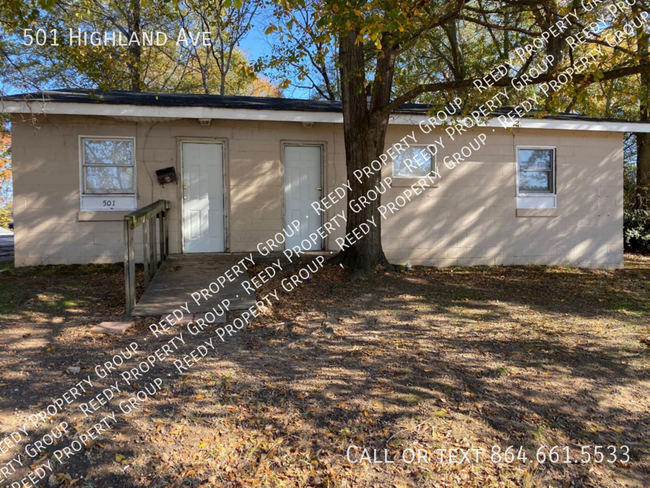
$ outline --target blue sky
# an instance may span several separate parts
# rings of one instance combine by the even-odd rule
[[[275,42],[279,42],[276,35],[269,36],[264,33],[270,21],[270,13],[267,9],[263,9],[257,16],[253,23],[253,27],[244,38],[239,46],[241,50],[245,52],[250,62],[253,63],[260,57],[271,53],[271,45]],[[284,91],[284,96],[288,98],[297,98],[310,99],[310,91],[305,89],[290,87]],[[25,91],[23,90],[17,90],[14,86],[5,84],[0,80],[0,92],[7,94],[13,94]],[[273,76],[273,72],[261,73],[275,83],[281,81]],[[22,38],[18,36],[11,36],[15,42],[21,42]],[[46,89],[53,88],[48,86],[41,89]]]
[[[246,53],[250,62],[253,63],[260,57],[271,53],[271,44],[278,41],[276,35],[266,35],[264,32],[268,26],[268,22],[266,18],[267,12],[262,11],[262,13],[254,23],[253,27],[241,42],[240,49]],[[310,99],[310,91],[305,89],[297,88],[292,86],[283,91],[286,98],[295,98]],[[277,82],[278,80],[273,79],[273,73],[267,73],[263,75],[271,79],[271,81]]]

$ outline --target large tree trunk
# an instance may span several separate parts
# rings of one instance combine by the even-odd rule
[[[639,209],[650,209],[650,134],[646,133],[636,133],[637,145],[637,172],[636,199],[635,206]],[[641,121],[648,122],[647,117]]]
[[[130,90],[136,92],[142,91],[141,59],[142,55],[142,47],[137,43],[130,43],[128,48],[129,56],[128,66],[130,77]],[[141,5],[140,0],[135,0],[132,5],[131,17],[130,21],[129,32],[130,35],[136,34],[138,39],[142,40],[141,33]]]
[[[358,31],[351,31],[346,34],[342,34],[339,43],[339,57],[341,76],[341,88],[344,122],[344,135],[346,158],[347,175],[351,188],[348,192],[348,201],[364,196],[381,181],[381,172],[374,173],[370,176],[363,177],[361,183],[354,174],[354,170],[362,170],[383,153],[388,122],[388,115],[383,109],[389,102],[394,65],[394,59],[389,55],[378,61],[373,85],[371,102],[368,104],[365,83],[364,54],[363,44],[356,41]],[[356,214],[348,208],[346,232],[349,234],[363,223],[369,224],[370,232],[361,239],[355,242],[340,253],[334,260],[348,266],[352,272],[366,273],[381,267],[392,270],[393,269],[384,254],[381,241],[381,217],[378,211],[380,200],[379,198]],[[368,222],[374,217],[375,226]]]
[[[650,134],[644,133],[636,133],[637,147],[636,199],[635,204],[636,208],[641,209],[650,209]],[[650,121],[650,73],[641,73],[641,82],[640,121],[645,122]],[[648,35],[642,27],[638,33],[638,53],[641,62],[646,63],[650,61],[649,44]],[[635,8],[635,13],[640,13],[639,9]]]

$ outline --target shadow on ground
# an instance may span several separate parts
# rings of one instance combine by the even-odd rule
[[[54,463],[52,483],[63,486],[114,487],[217,486],[644,486],[649,478],[649,348],[639,340],[650,334],[650,261],[633,257],[630,270],[604,271],[538,267],[457,268],[442,270],[418,269],[407,273],[378,275],[366,281],[347,283],[340,269],[327,268],[292,293],[281,292],[280,302],[246,329],[229,338],[196,364],[189,353],[216,334],[209,328],[194,337],[181,325],[156,338],[146,328],[152,319],[141,319],[136,328],[119,337],[93,336],[87,330],[98,321],[118,316],[122,306],[121,268],[97,268],[87,274],[35,271],[1,276],[2,364],[0,407],[3,438],[85,376],[91,375],[93,397],[117,380],[124,392],[87,418],[74,403],[53,418],[54,426],[63,419],[83,432],[112,409],[119,423],[63,464]],[[127,386],[120,375],[138,362],[132,360],[104,379],[98,378],[94,366],[109,360],[136,340],[141,347],[140,361],[183,331],[186,344],[135,384]],[[118,406],[157,377],[163,379],[163,390],[128,415]],[[455,454],[440,449],[482,449],[479,462],[459,462]],[[495,445],[502,454],[510,445],[527,460],[493,462]],[[604,446],[604,463],[586,462],[582,447]],[[351,445],[352,461],[359,461],[364,448],[390,463],[352,463],[345,457]],[[418,462],[407,463],[409,448],[427,455]],[[268,282],[260,293],[282,289],[279,279]],[[53,426],[42,424],[31,432],[33,441]],[[174,366],[173,360],[187,358],[182,375]],[[555,462],[548,460],[553,445],[562,457]],[[65,373],[71,364],[81,367],[79,376]],[[70,444],[73,431],[58,447]],[[2,456],[5,461],[22,446]]]

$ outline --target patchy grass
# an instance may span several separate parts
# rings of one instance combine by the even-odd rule
[[[0,271],[0,315],[16,319],[22,317],[75,311],[102,301],[100,307],[115,307],[119,300],[123,300],[123,277],[119,274],[124,268],[120,265],[55,265],[36,267],[14,268],[12,264],[6,264]],[[105,301],[112,295],[113,301]]]
[[[249,486],[540,487],[643,487],[650,478],[650,349],[643,341],[650,333],[650,258],[627,256],[625,270],[605,271],[555,267],[487,267],[415,270],[398,274],[381,274],[360,282],[346,282],[340,267],[326,267],[296,291],[279,295],[281,300],[244,331],[232,337],[185,374],[179,376],[171,361],[163,362],[150,377],[164,378],[163,389],[134,414],[121,414],[117,406],[150,380],[122,392],[110,405],[121,417],[117,425],[64,465],[56,465],[52,485],[143,487]],[[145,319],[121,338],[89,335],[88,326],[120,315],[123,291],[121,267],[101,267],[16,270],[0,275],[0,328],[0,417],[3,437],[25,421],[28,415],[71,387],[80,378],[61,376],[68,366],[77,365],[95,380],[94,365],[108,360],[134,340],[151,352],[184,329],[172,329],[167,336],[151,337]],[[105,411],[86,417],[73,405],[52,421],[66,420],[80,430],[88,429]],[[582,446],[605,446],[603,462],[561,462],[583,461]],[[213,334],[208,331],[190,338],[172,359],[181,358]],[[352,460],[359,460],[364,447],[381,463],[349,463],[345,456],[350,445]],[[279,276],[259,289],[259,297],[275,288],[282,292]],[[94,385],[93,396],[121,377],[116,375]],[[508,446],[516,455],[509,464],[502,459]],[[421,453],[420,462],[407,463],[409,452]],[[548,461],[552,447],[563,455],[555,462]],[[461,452],[448,449],[475,449],[463,463]],[[499,446],[501,462],[492,462],[493,446]]]

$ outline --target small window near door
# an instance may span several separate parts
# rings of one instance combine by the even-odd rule
[[[393,177],[398,178],[419,178],[425,176],[433,171],[437,169],[436,157],[431,154],[426,145],[412,145],[393,159]]]
[[[101,211],[116,210],[132,210],[136,208],[135,150],[135,138],[105,137],[80,137],[81,179],[81,210]]]
[[[521,147],[517,147],[517,208],[556,208],[555,148],[545,147]]]

